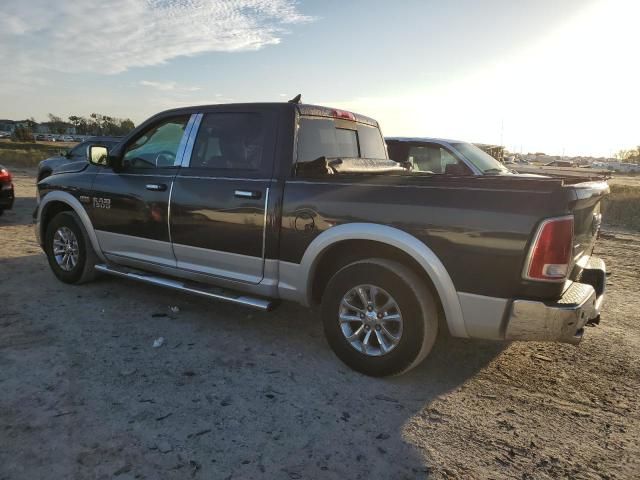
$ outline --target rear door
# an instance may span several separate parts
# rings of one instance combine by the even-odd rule
[[[123,147],[123,168],[117,172],[109,168],[101,168],[95,180],[91,206],[92,221],[102,250],[114,262],[136,266],[140,262],[165,266],[175,266],[176,262],[171,245],[168,218],[172,182],[180,166],[188,135],[189,115],[179,115],[160,119],[141,132]]]
[[[277,116],[275,112],[257,107],[224,111],[202,112],[194,126],[182,167],[175,178],[171,203],[171,235],[178,268],[215,277],[255,284],[263,279],[267,209],[274,156]]]

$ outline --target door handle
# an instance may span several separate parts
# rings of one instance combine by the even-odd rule
[[[146,184],[146,189],[152,191],[164,191],[167,189],[167,185],[163,184]]]
[[[234,195],[239,198],[258,199],[261,197],[261,192],[259,191],[236,190],[235,190]]]

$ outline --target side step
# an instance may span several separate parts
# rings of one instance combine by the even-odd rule
[[[176,290],[183,292],[197,295],[211,299],[220,300],[250,307],[265,311],[271,311],[276,305],[276,301],[255,297],[251,297],[215,287],[193,282],[187,282],[175,279],[112,266],[103,264],[98,264],[94,267],[99,272],[143,282]]]

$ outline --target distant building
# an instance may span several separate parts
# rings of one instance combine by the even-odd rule
[[[22,128],[29,127],[30,121],[24,120],[17,121],[5,119],[0,119],[0,131],[11,133],[15,133],[16,128],[24,127]]]

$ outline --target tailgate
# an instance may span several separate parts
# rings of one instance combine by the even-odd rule
[[[590,256],[599,232],[602,220],[601,209],[601,203],[604,198],[609,192],[609,187],[606,181],[593,181],[591,182],[578,183],[566,187],[572,189],[575,193],[574,201],[569,205],[574,216],[574,234],[573,255],[574,265],[581,264],[580,260],[583,256]],[[580,272],[572,272],[575,274]]]

